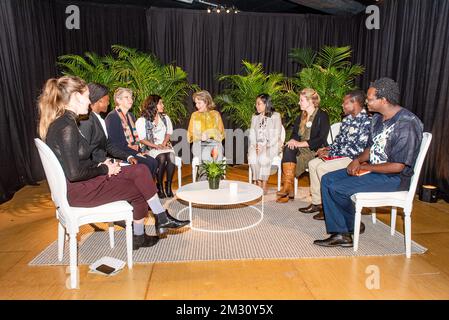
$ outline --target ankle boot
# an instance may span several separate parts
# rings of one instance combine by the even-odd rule
[[[296,167],[296,163],[283,163],[283,167],[284,179],[283,189],[279,192],[276,194],[280,197],[275,201],[279,203],[284,203],[289,201],[289,199],[294,199],[294,182]]]
[[[172,190],[172,182],[171,180],[167,180],[165,184],[165,193],[166,197],[170,198],[174,196]]]
[[[150,236],[145,233],[141,235],[133,235],[133,250],[137,250],[142,247],[150,247],[156,245],[159,240],[159,238],[155,236]]]
[[[158,196],[161,200],[162,199],[167,197],[165,193],[164,194],[163,186],[161,182],[157,182],[156,186],[157,186],[158,192]]]
[[[167,211],[157,214],[155,214],[155,219],[156,223],[155,224],[156,232],[158,236],[163,237],[168,230],[166,229],[177,229],[187,225],[190,223],[190,220],[179,220],[171,216],[168,212],[168,210],[165,210]]]

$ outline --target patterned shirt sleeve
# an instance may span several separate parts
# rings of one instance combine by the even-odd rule
[[[340,131],[336,138],[334,143],[330,146],[329,156],[342,156],[349,157],[353,159],[363,152],[367,146],[367,145],[371,123],[371,119],[365,110],[361,111],[354,119],[351,115],[344,118]]]

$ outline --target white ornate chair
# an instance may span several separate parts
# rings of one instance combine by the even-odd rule
[[[402,207],[404,212],[405,232],[405,249],[407,258],[411,258],[411,214],[413,206],[413,202],[418,182],[421,169],[432,138],[432,133],[423,132],[423,137],[418,156],[414,168],[414,174],[411,180],[409,191],[383,192],[365,192],[357,193],[351,196],[352,201],[355,203],[356,213],[355,211],[354,234],[354,251],[358,251],[361,216],[362,207],[368,207],[373,208],[377,207],[390,206],[392,207],[391,214],[391,235],[395,234],[396,219],[397,213],[397,207]],[[375,209],[372,209],[372,220],[374,224],[376,221],[376,216]]]
[[[77,274],[77,234],[79,231],[79,226],[91,223],[105,222],[109,222],[109,233],[110,247],[114,248],[114,226],[113,222],[125,220],[126,224],[126,235],[127,257],[128,268],[132,269],[133,264],[132,255],[132,229],[131,225],[133,218],[132,206],[127,201],[118,201],[95,207],[90,208],[72,207],[68,204],[67,195],[67,185],[65,176],[62,168],[54,153],[44,142],[36,138],[35,143],[40,156],[51,193],[52,199],[56,207],[56,217],[59,221],[58,228],[58,260],[62,262],[65,237],[68,233],[70,246],[69,252],[70,258],[70,287],[73,289],[77,288],[78,281]]]

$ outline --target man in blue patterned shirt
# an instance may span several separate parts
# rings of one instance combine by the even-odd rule
[[[327,173],[347,167],[351,161],[364,151],[367,145],[371,123],[371,118],[363,107],[366,99],[364,91],[356,90],[348,93],[344,98],[342,106],[346,116],[343,120],[339,133],[332,144],[328,147],[317,150],[317,157],[309,162],[310,190],[312,198],[312,203],[307,207],[298,209],[300,212],[307,213],[320,212],[313,217],[315,220],[324,220],[321,201],[321,177]]]

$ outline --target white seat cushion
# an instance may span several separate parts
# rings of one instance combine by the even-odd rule
[[[117,213],[131,210],[133,209],[131,205],[126,201],[117,201],[109,203],[99,206],[90,208],[78,207],[70,207],[72,213],[79,215],[96,214],[100,212],[109,213]]]
[[[132,219],[132,213],[133,207],[126,201],[116,201],[107,204],[95,207],[90,208],[76,207],[70,207],[71,216],[75,218],[79,225],[81,225],[93,222],[109,222],[128,219],[130,214]]]
[[[392,200],[394,200],[405,201],[408,193],[407,191],[399,191],[395,192],[365,192],[357,193],[351,196],[352,201],[377,200],[383,200],[387,201],[391,199]]]

